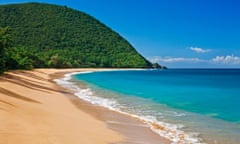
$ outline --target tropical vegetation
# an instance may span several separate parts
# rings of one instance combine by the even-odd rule
[[[4,5],[0,6],[0,67],[1,71],[12,69],[20,69],[45,68],[54,67],[52,68],[92,67],[137,68],[151,68],[153,65],[137,52],[131,44],[121,36],[105,25],[88,14],[63,6],[38,3],[26,3],[24,4],[20,4]]]

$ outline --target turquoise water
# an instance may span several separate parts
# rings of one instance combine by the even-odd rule
[[[131,71],[110,71],[79,74],[73,76],[75,81],[83,83],[86,86],[80,90],[88,89],[89,94],[82,90],[81,95],[92,96],[105,99],[104,101],[96,102],[97,104],[138,116],[138,117],[158,123],[170,128],[172,130],[183,132],[191,139],[189,143],[199,143],[203,142],[221,144],[240,144],[240,70],[236,69],[172,69],[168,70],[153,70]],[[159,134],[164,136],[168,135],[167,132],[160,131]],[[88,100],[93,101],[99,100],[88,97]]]

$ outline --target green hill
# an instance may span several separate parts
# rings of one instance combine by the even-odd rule
[[[23,4],[0,5],[0,27],[4,27],[9,26],[11,30],[11,34],[13,38],[12,47],[16,47],[10,53],[14,59],[17,57],[15,53],[20,53],[18,58],[25,55],[31,59],[33,67],[57,67],[61,68],[66,67],[115,67],[130,68],[128,67],[141,68],[152,67],[152,64],[137,52],[125,39],[105,25],[91,16],[85,13],[63,6],[38,3],[27,3]]]

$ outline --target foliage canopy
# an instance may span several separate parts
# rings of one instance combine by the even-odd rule
[[[5,53],[9,56],[6,63],[10,69],[19,68],[29,68],[50,67],[60,68],[81,67],[104,67],[127,68],[145,68],[152,67],[152,64],[137,52],[125,39],[105,25],[91,16],[85,13],[63,6],[38,3],[24,3],[26,4],[0,5],[0,27],[10,27],[13,41],[11,42],[13,48],[9,48],[10,51]],[[3,38],[1,36],[6,36],[5,34],[1,34],[4,30],[1,30],[0,36],[0,56],[1,54],[2,47],[7,47],[5,41],[1,41]]]

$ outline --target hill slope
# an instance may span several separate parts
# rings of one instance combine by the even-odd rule
[[[40,60],[41,58],[41,63],[36,63],[33,67],[134,67],[138,68],[143,67],[152,67],[152,64],[143,57],[123,38],[118,34],[94,18],[82,12],[61,6],[38,3],[27,3],[23,4],[5,5],[0,6],[0,26],[3,27],[10,26],[13,37],[13,47],[19,47],[37,55]]]

